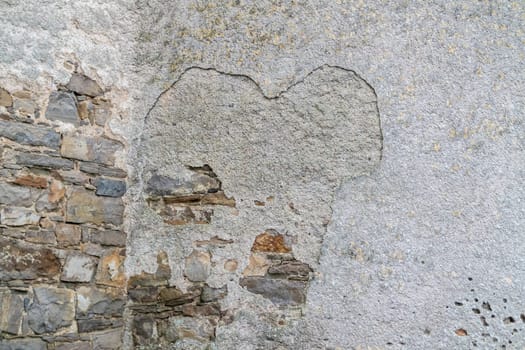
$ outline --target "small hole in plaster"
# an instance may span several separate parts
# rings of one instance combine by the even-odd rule
[[[459,336],[467,336],[468,334],[466,330],[461,328],[460,328],[456,330],[455,329],[455,334]]]
[[[483,308],[489,311],[492,311],[490,304],[487,302],[483,302],[482,304],[482,308]]]
[[[480,310],[477,308],[473,308],[472,311],[476,314],[480,314]]]
[[[515,319],[511,316],[507,317],[503,319],[504,324],[506,324],[515,323]]]
[[[521,321],[525,323],[525,314],[520,314],[520,319],[523,320]]]
[[[468,277],[468,280],[471,281],[474,279],[472,277]]]
[[[480,319],[483,325],[484,326],[488,327],[489,325],[487,322],[485,317],[483,316],[481,316]]]
[[[458,303],[457,301],[453,303],[457,306],[463,306],[463,303],[459,302]]]

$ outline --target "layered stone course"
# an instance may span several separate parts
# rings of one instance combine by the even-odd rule
[[[10,91],[0,87],[0,349],[117,349],[121,347],[124,322],[123,315],[127,298],[123,264],[125,257],[126,235],[122,227],[124,206],[122,198],[127,190],[127,173],[116,164],[116,153],[124,149],[124,145],[107,132],[106,125],[112,117],[111,101],[104,97],[104,91],[96,81],[80,73],[74,73],[69,83],[50,92],[45,103],[40,102],[41,91]]]

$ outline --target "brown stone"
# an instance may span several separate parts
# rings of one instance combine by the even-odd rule
[[[12,106],[13,102],[13,100],[11,96],[8,91],[3,88],[0,88],[0,106],[8,107]]]
[[[168,224],[175,225],[198,224],[209,224],[213,215],[213,210],[196,207],[191,208],[189,207],[179,207],[168,205],[163,208],[161,208],[159,214],[164,218],[164,222]]]
[[[25,280],[28,279],[35,279],[39,277],[50,278],[54,278],[60,273],[60,262],[50,249],[38,247],[32,247],[14,240],[0,238],[0,281],[19,279]]]
[[[57,243],[56,240],[55,235],[52,231],[42,230],[28,230],[25,235],[25,239],[27,242],[45,244],[55,245]]]
[[[115,159],[115,152],[124,148],[120,142],[101,137],[68,136],[64,136],[63,138],[60,152],[63,157],[76,159],[86,161],[90,161],[107,165],[114,165]]]
[[[62,182],[53,179],[49,188],[48,200],[52,203],[56,203],[62,199],[64,198],[66,191],[65,187]]]
[[[48,187],[48,182],[47,178],[43,177],[36,176],[29,174],[25,175],[23,175],[16,178],[13,182],[15,184],[23,186],[26,186],[43,189]]]
[[[287,244],[286,244],[284,236],[278,233],[274,230],[267,230],[264,232],[257,236],[251,250],[254,252],[265,252],[284,253],[288,253],[292,251],[291,247]]]
[[[100,244],[106,246],[113,246],[124,247],[126,244],[126,233],[122,231],[114,230],[104,230],[86,229],[83,234],[83,241],[88,241],[93,243]]]
[[[203,205],[220,205],[232,207],[235,207],[236,205],[235,199],[233,197],[229,198],[221,191],[222,192],[213,193],[209,193],[204,196],[203,197],[201,201],[202,206]]]
[[[210,303],[203,305],[184,305],[182,308],[183,315],[191,317],[208,316],[221,316],[220,306],[216,303]]]
[[[75,73],[71,76],[70,80],[66,86],[66,88],[80,95],[84,95],[92,97],[95,97],[103,94],[103,91],[97,82],[83,74]]]
[[[96,277],[96,283],[98,284],[116,287],[125,287],[126,283],[126,277],[124,269],[125,251],[124,249],[112,249],[102,256],[99,263],[97,272]]]
[[[66,217],[66,222],[77,223],[85,223],[89,222],[97,224],[109,224],[118,225],[122,224],[123,220],[124,205],[120,198],[102,197],[97,196],[91,192],[77,189],[71,193],[67,202]]]
[[[75,225],[61,223],[57,223],[55,231],[57,242],[61,245],[65,246],[69,246],[78,245],[80,241],[81,235],[81,230],[79,226]]]
[[[83,120],[90,119],[91,123],[93,123],[93,121],[89,118],[92,114],[93,104],[89,100],[87,101],[82,101],[78,103],[78,111],[80,119]]]
[[[269,260],[263,255],[257,254],[255,253],[250,256],[248,265],[243,272],[243,276],[265,276],[269,268],[270,264]]]

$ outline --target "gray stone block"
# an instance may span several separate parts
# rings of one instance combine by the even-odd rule
[[[57,120],[79,126],[80,120],[77,108],[77,104],[75,96],[71,93],[64,92],[60,91],[52,92],[49,98],[48,105],[47,109],[45,113],[45,117],[49,120]]]
[[[126,192],[127,187],[126,182],[122,181],[98,177],[94,182],[94,186],[96,187],[96,194],[100,196],[117,197],[122,197]]]
[[[0,137],[4,137],[20,144],[32,146],[43,146],[54,149],[58,149],[60,145],[60,134],[48,127],[44,126],[39,126],[17,123],[18,122],[4,121],[0,120]]]

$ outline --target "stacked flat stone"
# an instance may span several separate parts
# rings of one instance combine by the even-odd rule
[[[50,93],[45,110],[37,101],[35,91],[16,91],[12,93],[0,87],[0,311],[0,349],[65,349],[119,348],[122,342],[123,314],[127,299],[123,264],[125,256],[126,235],[122,229],[124,208],[122,197],[127,190],[126,172],[117,166],[115,154],[123,149],[124,145],[107,134],[104,128],[111,116],[111,102],[104,97],[104,92],[97,82],[80,73],[74,73],[67,85]]]

